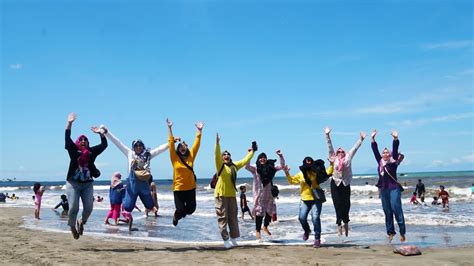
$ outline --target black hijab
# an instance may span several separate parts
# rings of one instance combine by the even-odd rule
[[[257,171],[260,177],[263,186],[265,186],[272,182],[273,179],[277,170],[276,171],[275,164],[276,160],[267,160],[265,164],[262,164],[258,161],[262,158],[267,158],[266,153],[262,153],[258,155],[256,163],[257,169]]]

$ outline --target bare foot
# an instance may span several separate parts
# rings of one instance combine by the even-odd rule
[[[261,233],[258,231],[256,231],[256,238],[257,240],[261,240]]]
[[[405,235],[400,235],[400,242],[405,242],[406,240]]]
[[[336,226],[339,227],[337,229],[338,233],[338,237],[341,238],[342,234],[342,226],[340,225]]]
[[[394,235],[395,234],[388,234],[388,239],[390,243],[393,239]]]
[[[271,235],[271,234],[267,227],[264,226],[262,229],[267,235]]]

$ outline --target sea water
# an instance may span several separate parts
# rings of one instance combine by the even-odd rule
[[[401,196],[407,231],[407,244],[429,247],[462,246],[474,245],[474,200],[471,194],[471,185],[474,181],[474,171],[461,172],[409,173],[399,177],[399,181],[406,187]],[[143,212],[133,211],[135,230],[130,233],[126,225],[113,226],[103,224],[110,206],[108,194],[110,181],[94,181],[94,196],[99,195],[105,199],[101,202],[94,202],[94,210],[85,227],[85,234],[108,239],[127,239],[137,241],[151,241],[196,244],[221,244],[222,240],[218,229],[214,206],[213,190],[209,186],[209,180],[199,180],[196,190],[197,200],[197,208],[195,213],[179,221],[177,228],[171,224],[174,211],[174,201],[171,180],[158,180],[159,217],[155,218],[153,212],[146,218],[143,206],[139,200],[137,205]],[[328,182],[321,185],[326,191],[327,202],[323,204],[321,215],[322,233],[322,243],[327,244],[346,243],[352,245],[371,245],[388,243],[385,228],[385,219],[377,189],[374,185],[378,179],[376,175],[360,175],[354,177],[351,186],[350,232],[348,238],[338,239],[335,213]],[[299,185],[289,185],[285,177],[276,177],[273,182],[279,187],[280,193],[277,203],[277,214],[278,220],[269,226],[272,236],[266,236],[262,231],[263,243],[255,243],[255,224],[246,212],[244,221],[240,218],[241,214],[239,207],[240,242],[248,244],[310,244],[302,240],[303,231],[298,220],[300,198]],[[51,210],[60,200],[60,195],[65,193],[65,181],[61,182],[41,182],[47,188],[43,196],[40,220],[35,220],[33,212],[24,217],[24,226],[31,229],[70,233],[67,224],[67,218],[61,217],[61,207],[56,211]],[[0,182],[0,192],[14,194],[20,198],[14,201],[7,199],[7,203],[0,203],[0,207],[34,207],[32,186],[34,182]],[[411,205],[409,201],[414,190],[418,179],[422,179],[426,189],[425,205]],[[444,209],[440,206],[431,205],[432,197],[437,195],[440,185],[444,185],[450,196],[450,209]],[[238,177],[237,186],[246,185],[249,207],[253,208],[252,179]],[[396,237],[392,243],[400,243]],[[237,202],[240,207],[238,191]],[[397,233],[399,227],[395,224]]]

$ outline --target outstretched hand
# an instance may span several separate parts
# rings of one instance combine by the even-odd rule
[[[174,137],[174,142],[177,143],[175,142],[180,142],[181,140],[181,138],[179,137]]]
[[[377,129],[374,129],[372,133],[371,132],[371,137],[374,141],[377,134]]]
[[[391,134],[392,135],[394,139],[398,139],[398,131],[394,130]]]
[[[334,155],[331,155],[328,159],[331,164],[333,164],[335,162],[336,158],[337,157],[333,154]]]
[[[70,123],[73,123],[74,122],[76,118],[76,114],[73,112],[71,112],[68,116],[68,120],[66,120]]]
[[[284,155],[282,153],[281,150],[278,149],[276,152],[276,154],[280,157]]]
[[[204,127],[204,123],[200,121],[198,121],[195,125],[198,130],[201,131],[202,131],[203,127]]]
[[[219,133],[216,133],[216,144],[219,144],[220,140]]]
[[[171,128],[173,124],[172,120],[171,122],[167,117],[166,119],[166,123],[169,128]]]
[[[364,132],[360,132],[360,136],[361,140],[364,140],[365,139],[367,134]]]
[[[325,129],[325,134],[328,135],[330,134],[331,130],[331,128],[327,127]]]

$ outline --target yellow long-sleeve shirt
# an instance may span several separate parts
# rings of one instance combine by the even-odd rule
[[[301,201],[302,200],[314,200],[314,198],[311,190],[307,183],[305,181],[303,173],[300,171],[299,173],[293,176],[289,175],[287,175],[287,177],[289,184],[300,184]],[[308,171],[308,176],[311,181],[312,187],[313,188],[320,188],[320,187],[316,180],[316,174],[311,171]],[[325,170],[330,177],[333,173],[333,164],[330,164],[329,168]]]
[[[173,168],[173,191],[185,191],[194,189],[196,187],[196,183],[194,175],[192,171],[185,166],[177,154],[174,142],[174,137],[170,135],[168,140],[169,144],[170,157]],[[193,168],[194,161],[198,152],[200,146],[201,138],[201,131],[198,131],[194,142],[192,147],[191,147],[189,156],[184,160],[189,166]]]
[[[235,187],[233,183],[231,174],[232,172],[231,168],[225,165],[221,173],[218,178],[215,189],[214,194],[215,197],[223,196],[224,197],[235,197],[236,195]],[[216,143],[215,149],[215,153],[216,173],[218,173],[224,163],[222,159],[220,145]],[[234,162],[236,172],[247,164],[252,158],[254,154],[254,151],[250,151],[241,161]]]

